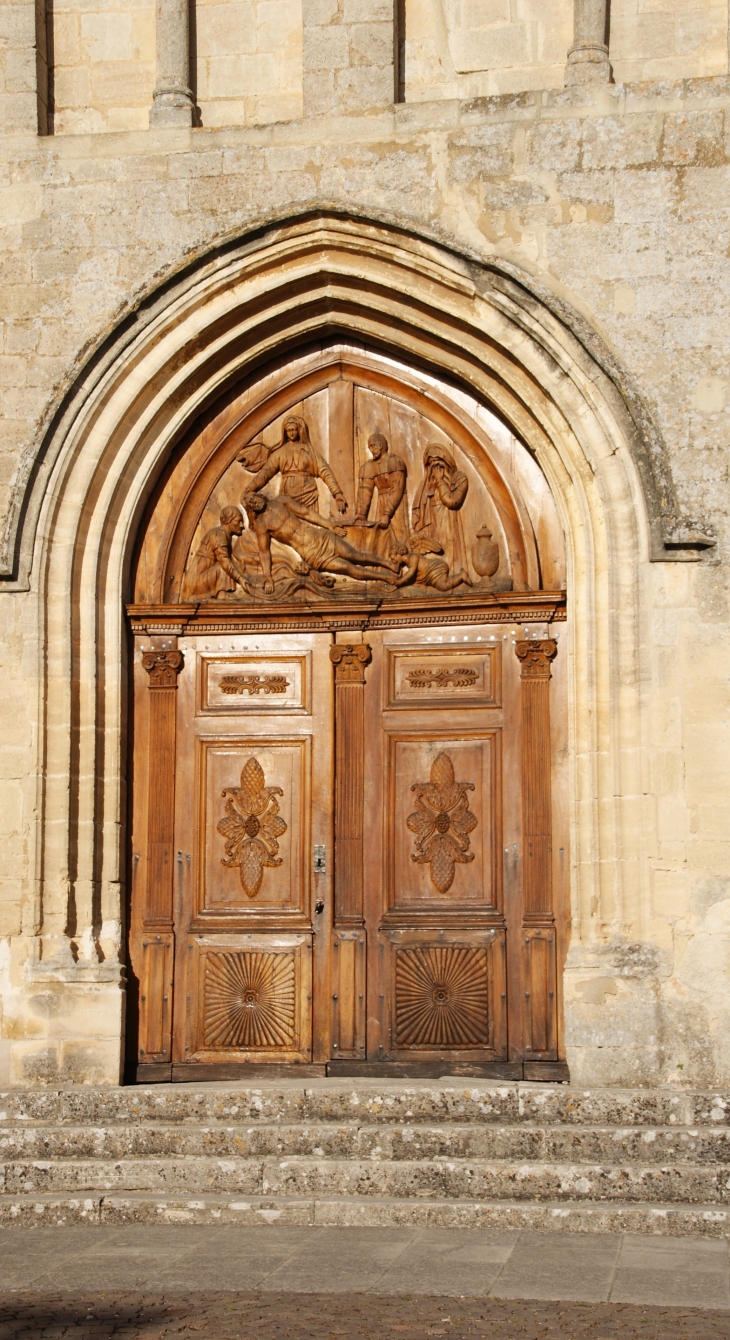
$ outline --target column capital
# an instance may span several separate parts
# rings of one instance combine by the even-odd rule
[[[551,662],[557,654],[557,642],[553,639],[543,639],[541,640],[525,640],[517,642],[515,648],[516,654],[521,663],[521,679],[551,679]]]
[[[329,651],[330,660],[335,667],[335,684],[365,683],[365,667],[371,662],[372,654],[370,646],[364,643],[358,644],[338,644],[331,647]]]
[[[177,689],[177,676],[185,664],[183,654],[178,650],[151,650],[144,653],[142,657],[142,666],[150,676],[149,689]]]

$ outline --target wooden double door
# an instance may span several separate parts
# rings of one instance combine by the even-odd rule
[[[565,853],[553,835],[560,822],[559,731],[549,723],[557,642],[526,637],[520,627],[485,625],[340,634],[316,632],[139,639],[135,656],[133,889],[130,935],[136,1076],[141,1079],[227,1077],[244,1067],[271,1065],[326,1066],[332,1072],[478,1073],[491,1066],[497,1075],[561,1076],[559,1040],[560,882]]]

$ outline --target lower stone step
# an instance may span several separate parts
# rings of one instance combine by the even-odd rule
[[[174,1159],[66,1160],[11,1162],[0,1165],[0,1187],[5,1195],[34,1196],[38,1194],[107,1195],[142,1192],[195,1196],[210,1194],[324,1199],[330,1197],[470,1200],[603,1201],[730,1205],[729,1168],[687,1164],[649,1165],[608,1165],[451,1159],[437,1160],[348,1160],[317,1158],[258,1159],[187,1157]]]
[[[730,1239],[730,1210],[711,1205],[600,1204],[509,1201],[395,1199],[391,1198],[348,1198],[238,1197],[207,1195],[193,1198],[139,1192],[121,1195],[70,1198],[44,1195],[29,1197],[0,1196],[0,1226],[43,1226],[81,1224],[205,1224],[280,1225],[362,1227],[408,1226],[573,1232],[648,1234],[679,1237],[690,1236]]]

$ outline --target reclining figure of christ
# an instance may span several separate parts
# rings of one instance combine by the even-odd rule
[[[385,581],[395,586],[403,559],[384,557],[358,549],[339,533],[337,525],[294,498],[281,495],[273,498],[248,490],[241,495],[241,503],[247,513],[250,527],[256,538],[264,580],[263,589],[266,594],[274,594],[274,584],[271,568],[271,539],[275,539],[295,550],[306,565],[316,571],[333,573],[364,581]]]

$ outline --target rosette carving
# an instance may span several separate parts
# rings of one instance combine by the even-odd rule
[[[470,851],[470,834],[477,825],[477,817],[469,810],[467,792],[475,790],[472,782],[456,782],[452,760],[446,752],[440,752],[432,764],[429,783],[413,783],[411,789],[416,795],[416,810],[407,817],[407,827],[416,835],[415,848],[411,858],[416,863],[429,865],[432,882],[441,893],[446,893],[453,883],[456,865],[473,861],[474,853]]]
[[[227,800],[225,817],[217,824],[218,831],[226,840],[226,855],[221,862],[226,867],[238,867],[242,887],[249,898],[255,897],[260,889],[265,868],[280,866],[283,859],[278,856],[279,846],[278,839],[287,831],[287,823],[280,817],[277,797],[284,794],[279,786],[266,786],[264,772],[256,757],[250,757],[242,769],[239,787],[226,787],[221,794]]]

